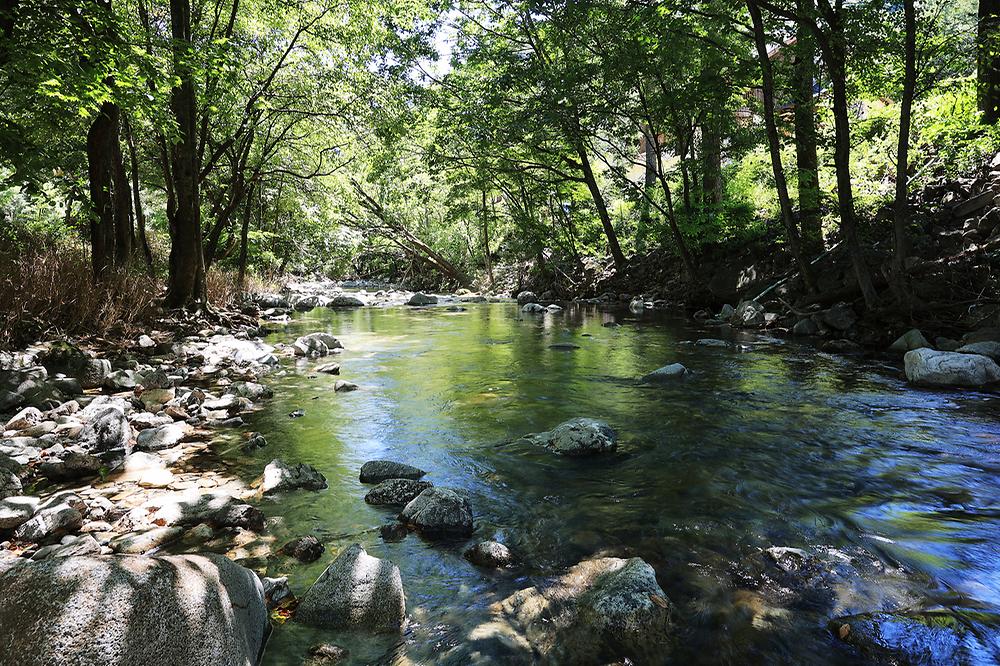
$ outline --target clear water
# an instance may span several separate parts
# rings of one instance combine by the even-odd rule
[[[276,555],[267,561],[268,575],[286,575],[300,597],[341,548],[354,542],[401,567],[410,623],[402,637],[375,637],[286,625],[275,628],[264,661],[265,665],[301,664],[308,645],[329,641],[351,649],[352,663],[432,663],[489,615],[488,605],[597,553],[641,557],[652,564],[677,613],[676,663],[852,663],[852,655],[834,642],[824,626],[832,615],[891,607],[943,604],[1000,609],[1000,402],[990,394],[913,389],[904,383],[896,363],[824,355],[807,345],[759,335],[696,328],[681,319],[575,307],[556,315],[522,315],[513,304],[480,304],[463,312],[429,309],[314,310],[269,339],[287,342],[308,331],[330,331],[344,342],[341,377],[363,387],[354,393],[333,393],[334,376],[311,374],[317,361],[300,361],[288,375],[270,381],[277,395],[250,423],[269,440],[269,447],[238,458],[237,471],[251,477],[273,458],[313,464],[329,479],[327,491],[291,493],[263,504],[276,545],[310,532],[322,538],[328,552],[309,566]],[[383,542],[376,528],[394,519],[394,509],[366,506],[357,472],[364,461],[377,458],[397,459],[427,469],[430,482],[466,492],[476,513],[476,535],[470,540],[430,543],[413,534],[397,544]],[[562,459],[509,441],[579,415],[606,419],[622,436],[618,454],[589,460]],[[791,593],[761,551],[773,545],[819,550],[834,548],[864,562],[860,577]],[[503,540],[525,565],[502,573],[478,569],[461,558],[465,546],[488,537]],[[682,362],[696,374],[665,386],[641,386],[636,377],[670,362]],[[682,343],[715,336],[739,343],[724,349]],[[580,349],[555,351],[550,344],[571,341]],[[286,416],[301,407],[304,418]],[[602,327],[615,319],[621,328]]]

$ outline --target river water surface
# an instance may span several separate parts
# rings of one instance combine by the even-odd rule
[[[276,544],[315,533],[328,547],[320,561],[306,565],[279,556],[268,560],[268,575],[286,575],[300,597],[341,548],[355,542],[400,566],[411,622],[402,637],[379,638],[286,625],[276,628],[265,653],[265,665],[300,664],[309,645],[326,641],[350,648],[353,663],[433,663],[489,615],[488,605],[596,554],[642,557],[651,564],[677,612],[675,663],[852,663],[852,655],[832,640],[825,623],[837,614],[904,607],[956,606],[1000,610],[1000,402],[987,393],[918,390],[904,384],[898,363],[824,355],[811,346],[761,335],[700,328],[665,314],[632,315],[583,307],[545,315],[522,315],[514,304],[469,304],[463,313],[444,308],[313,310],[268,339],[284,343],[311,331],[329,331],[343,341],[341,378],[360,384],[359,392],[334,393],[335,376],[313,374],[317,361],[301,361],[271,383],[276,397],[249,420],[270,446],[233,461],[249,477],[274,458],[312,464],[328,478],[329,488],[320,492],[296,491],[263,503]],[[403,461],[428,470],[427,481],[466,493],[474,509],[477,533],[469,540],[430,543],[412,534],[399,543],[384,543],[376,528],[394,518],[395,510],[365,505],[358,471],[363,462],[379,457]],[[566,459],[510,441],[580,415],[607,420],[621,435],[617,454],[591,459]],[[800,588],[779,577],[763,550],[776,544],[853,561],[849,575]],[[490,537],[504,541],[524,565],[500,573],[476,568],[461,558],[467,545]],[[641,385],[636,378],[672,361],[684,363],[694,374],[664,386]],[[723,337],[727,347],[696,346],[692,340]],[[576,343],[575,351],[550,349],[556,343]]]

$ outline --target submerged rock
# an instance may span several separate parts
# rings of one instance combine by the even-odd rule
[[[275,492],[282,492],[297,489],[321,490],[327,487],[327,479],[312,466],[304,463],[292,466],[287,464],[280,460],[274,459],[265,467],[260,486],[260,491],[265,494]]]
[[[454,491],[436,487],[431,487],[422,492],[405,506],[399,517],[401,521],[413,527],[428,536],[470,536],[473,531],[473,516],[470,504],[466,499]]]
[[[615,451],[617,444],[617,434],[606,422],[588,418],[575,418],[561,423],[550,431],[527,436],[526,439],[534,444],[542,446],[559,455],[570,456],[586,456]]]
[[[279,549],[279,553],[293,557],[305,563],[309,563],[317,560],[325,550],[324,545],[314,536],[309,535],[297,538],[285,544]]]
[[[400,630],[405,619],[405,600],[399,568],[390,562],[370,556],[359,544],[354,544],[343,551],[329,567],[322,573],[303,598],[296,612],[296,620],[306,625],[336,629],[361,629],[378,632],[395,632]]]
[[[836,637],[859,650],[865,657],[889,664],[933,666],[949,666],[953,664],[980,664],[993,663],[1000,651],[1000,616],[981,612],[940,610],[892,613],[878,613],[854,615],[835,619],[830,622],[829,628]]]
[[[657,383],[672,380],[690,373],[689,370],[683,365],[679,363],[673,363],[657,369],[643,376],[640,381],[644,383]]]
[[[907,352],[904,357],[905,373],[908,380],[916,384],[951,386],[979,387],[1000,381],[1000,367],[991,359],[985,356],[955,352],[945,352],[924,348]]]
[[[412,479],[394,478],[379,483],[366,494],[364,499],[366,503],[374,505],[393,505],[404,506],[425,490],[432,487],[431,483]]]
[[[359,479],[361,483],[378,483],[390,479],[407,479],[416,480],[426,475],[425,471],[407,464],[388,460],[373,460],[363,464],[360,471]]]
[[[463,555],[466,559],[477,566],[497,568],[502,568],[512,566],[514,562],[514,557],[510,550],[503,544],[493,541],[484,541],[476,544],[465,551]]]
[[[19,562],[0,571],[0,627],[6,654],[16,654],[18,666],[140,664],[144,666],[175,666],[185,664],[220,664],[250,666],[256,664],[270,629],[261,585],[256,575],[221,556],[186,555],[157,558],[129,556],[91,556]]]

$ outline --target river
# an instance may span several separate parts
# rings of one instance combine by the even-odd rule
[[[327,490],[294,492],[263,502],[276,546],[299,535],[316,534],[328,549],[318,562],[306,565],[280,556],[266,560],[268,575],[286,575],[300,597],[340,549],[356,541],[401,567],[410,623],[401,639],[313,630],[290,623],[276,628],[265,653],[265,665],[300,664],[309,644],[332,641],[351,650],[352,663],[431,663],[489,615],[488,605],[594,554],[638,556],[651,563],[677,614],[676,663],[853,663],[825,628],[827,620],[839,614],[899,606],[955,605],[996,611],[1000,606],[1000,403],[992,394],[915,389],[903,382],[898,362],[822,354],[814,346],[765,335],[704,328],[665,313],[606,312],[587,305],[545,315],[523,315],[514,304],[470,304],[460,313],[441,308],[313,309],[267,339],[272,345],[312,331],[329,331],[344,343],[341,377],[362,386],[353,393],[334,393],[335,376],[313,373],[317,361],[300,361],[271,383],[276,397],[249,419],[270,445],[250,454],[232,453],[232,463],[249,478],[273,458],[312,464],[329,479]],[[432,543],[412,534],[399,543],[383,542],[376,528],[394,518],[395,510],[367,505],[357,471],[366,460],[392,458],[426,469],[433,484],[465,492],[476,514],[474,539]],[[566,459],[510,441],[580,415],[605,419],[621,437],[617,454],[590,459]],[[855,560],[851,576],[795,591],[776,579],[764,548],[789,546]],[[479,570],[461,557],[465,546],[490,537],[506,543],[523,564],[510,571]],[[694,374],[665,385],[642,385],[636,379],[661,365],[683,362]],[[694,345],[692,340],[724,338],[726,347]],[[557,342],[579,345],[577,349],[551,349]]]

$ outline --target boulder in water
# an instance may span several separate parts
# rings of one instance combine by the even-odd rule
[[[643,376],[640,380],[644,383],[658,383],[672,380],[683,376],[689,373],[688,369],[683,365],[679,363],[673,363],[657,369]]]
[[[527,436],[528,440],[535,444],[542,446],[559,455],[575,457],[591,455],[615,451],[617,444],[617,434],[606,422],[595,419],[581,417],[568,420],[558,425],[550,431]]]
[[[430,482],[401,478],[393,478],[381,482],[369,491],[365,496],[365,502],[372,505],[392,505],[405,506],[422,492],[432,486]]]
[[[923,348],[907,352],[904,357],[905,373],[908,380],[913,383],[926,385],[980,387],[1000,381],[1000,366],[990,358],[976,354],[936,351],[931,349]]]
[[[414,306],[423,306],[435,304],[439,301],[436,296],[424,294],[424,293],[419,292],[413,294],[407,302],[407,305]]]
[[[464,497],[449,489],[431,487],[422,492],[405,506],[398,519],[429,536],[467,536],[473,533],[473,516],[470,504]]]
[[[364,301],[355,296],[346,294],[341,294],[332,298],[326,305],[326,307],[333,308],[362,307],[366,305]]]
[[[325,549],[324,545],[314,536],[309,535],[297,538],[283,545],[279,550],[279,553],[293,557],[305,563],[309,563],[317,560],[321,556]]]
[[[360,629],[377,632],[398,632],[405,621],[405,598],[399,569],[391,562],[370,556],[359,544],[354,544],[343,551],[337,558],[319,577],[303,598],[296,612],[296,620],[306,625],[334,629]]]
[[[478,566],[493,568],[501,568],[513,566],[514,558],[510,550],[505,545],[495,541],[485,541],[476,544],[465,551],[464,554],[465,559]]]
[[[372,460],[363,464],[360,471],[359,479],[361,483],[378,483],[390,479],[409,479],[416,480],[426,475],[425,471],[407,464],[388,460]]]
[[[296,465],[289,465],[280,460],[274,459],[265,467],[260,486],[260,491],[265,494],[276,492],[282,492],[297,489],[319,490],[327,487],[327,479],[312,466],[304,463]]]
[[[889,351],[899,353],[904,353],[915,349],[926,348],[932,348],[932,345],[928,342],[919,329],[911,329],[894,341],[889,347]]]
[[[994,341],[982,341],[980,342],[970,343],[957,348],[955,351],[959,353],[970,354],[978,354],[987,357],[1000,364],[1000,342]]]
[[[525,305],[531,303],[535,303],[539,300],[536,294],[531,291],[525,290],[518,293],[517,297],[517,301],[518,305]]]
[[[110,664],[140,664],[144,666],[215,664],[250,666],[257,664],[270,629],[261,585],[255,574],[220,555],[188,555],[157,558],[132,556],[84,556],[68,559],[24,560],[0,570],[0,594],[5,601],[0,608],[0,632],[5,638],[4,653],[17,655],[18,666],[45,666],[71,663],[77,666],[106,666]]]

